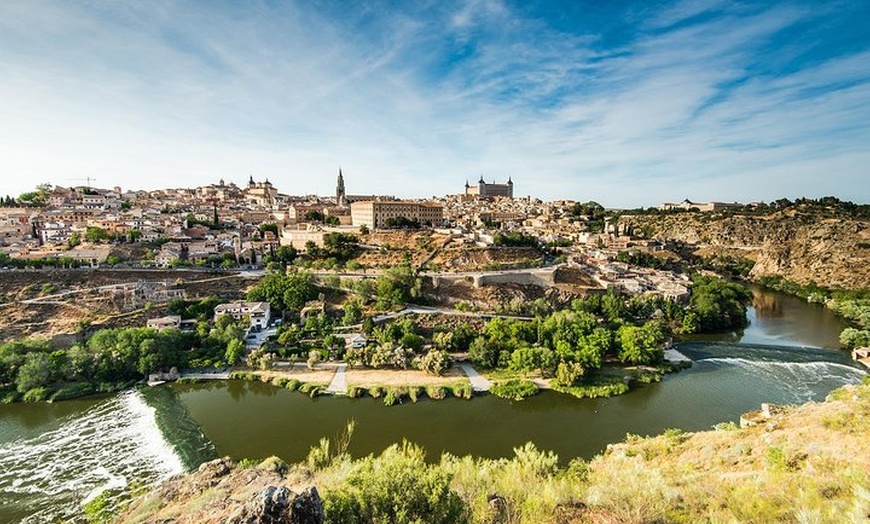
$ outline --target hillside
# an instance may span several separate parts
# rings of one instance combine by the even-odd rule
[[[699,212],[672,214],[625,215],[619,217],[619,224],[628,226],[634,231],[650,238],[688,243],[697,248],[696,254],[701,256],[726,255],[755,261],[750,277],[777,276],[805,285],[812,281],[821,286],[831,288],[860,289],[867,287],[870,280],[870,220],[839,214],[820,213],[812,210],[788,209],[767,215],[719,215]]]
[[[870,384],[846,387],[831,394],[826,402],[785,408],[758,426],[740,429],[728,424],[716,430],[688,434],[673,430],[652,438],[630,437],[588,463],[573,460],[567,468],[559,468],[556,457],[528,445],[517,449],[513,460],[490,460],[444,456],[438,464],[426,464],[421,450],[411,445],[392,446],[379,457],[351,460],[340,451],[341,440],[314,449],[307,462],[290,467],[273,457],[258,466],[240,466],[226,459],[209,463],[190,475],[173,478],[133,502],[118,521],[122,523],[165,522],[187,523],[226,522],[321,522],[321,507],[326,513],[326,522],[526,522],[533,523],[707,522],[866,522],[870,513]],[[387,515],[404,515],[391,520],[384,520]],[[309,489],[316,485],[319,495]]]
[[[32,336],[41,337],[74,336],[83,322],[96,328],[103,326],[120,327],[144,325],[147,319],[166,315],[165,306],[170,292],[183,292],[185,299],[194,300],[212,296],[234,299],[243,297],[243,289],[251,283],[235,273],[210,273],[205,271],[173,270],[54,269],[50,270],[18,270],[4,271],[0,282],[0,341],[10,341]]]

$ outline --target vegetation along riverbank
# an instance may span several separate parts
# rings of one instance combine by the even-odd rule
[[[495,460],[445,455],[435,462],[425,460],[425,451],[411,443],[396,444],[377,454],[353,460],[346,452],[354,428],[335,438],[322,440],[300,464],[287,464],[278,458],[234,462],[228,459],[207,463],[190,475],[175,478],[138,497],[121,512],[120,523],[163,521],[186,522],[247,522],[266,511],[289,522],[353,523],[358,522],[436,522],[440,523],[491,522],[543,523],[568,522],[678,522],[735,521],[862,522],[870,513],[867,479],[870,463],[867,438],[870,400],[870,383],[845,387],[830,394],[826,402],[780,409],[763,424],[743,429],[723,423],[714,430],[688,434],[675,429],[654,437],[631,436],[588,462],[577,459],[560,468],[557,456],[528,444],[515,448],[514,458]],[[94,516],[114,510],[97,498],[87,508]]]

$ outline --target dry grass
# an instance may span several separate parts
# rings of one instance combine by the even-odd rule
[[[459,381],[467,381],[468,379],[460,369],[453,367],[442,376],[433,376],[417,370],[364,369],[366,368],[347,369],[346,378],[348,386],[367,387],[378,385],[385,386],[421,386],[454,384]]]
[[[259,376],[269,378],[270,382],[276,379],[282,378],[287,379],[295,379],[300,382],[319,385],[328,385],[331,381],[335,373],[335,367],[319,367],[314,369],[310,369],[303,367],[292,367],[287,369],[260,371],[253,372]]]

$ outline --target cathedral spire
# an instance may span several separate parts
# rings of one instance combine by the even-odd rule
[[[336,187],[336,205],[340,206],[344,206],[346,201],[345,186],[342,171],[340,166],[339,169]]]

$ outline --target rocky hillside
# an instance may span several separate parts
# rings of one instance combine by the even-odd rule
[[[328,443],[312,451],[307,463],[289,466],[274,458],[254,467],[241,467],[226,459],[206,464],[190,475],[173,478],[133,502],[118,521],[122,523],[250,523],[447,522],[612,523],[670,522],[868,522],[870,510],[870,383],[835,390],[825,402],[772,410],[771,417],[743,430],[730,423],[711,431],[692,433],[669,430],[659,437],[629,437],[590,462],[574,461],[566,468],[558,468],[556,457],[528,445],[516,449],[515,459],[490,460],[445,456],[436,464],[425,464],[421,450],[409,445],[388,448],[380,457],[352,460],[342,454],[330,457]]]
[[[630,226],[634,232],[651,238],[683,242],[696,246],[700,256],[727,254],[731,256],[748,258],[756,262],[749,277],[778,276],[805,285],[813,281],[820,286],[862,290],[870,285],[870,221],[846,216],[834,216],[797,209],[787,209],[773,214],[756,216],[748,215],[718,216],[707,212],[621,216],[618,223]]]

